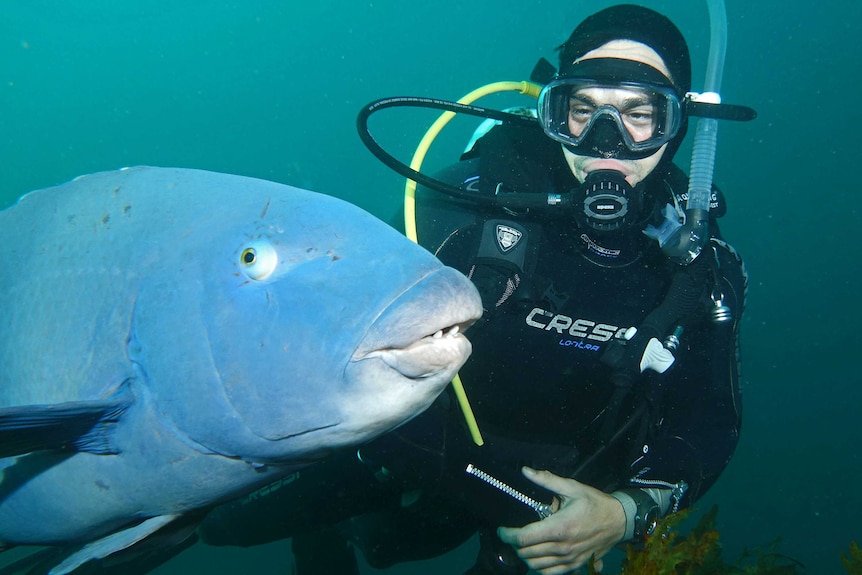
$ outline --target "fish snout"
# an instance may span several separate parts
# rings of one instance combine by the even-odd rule
[[[481,299],[471,281],[452,268],[443,267],[430,274],[401,294],[385,309],[373,324],[353,356],[353,362],[376,360],[408,379],[424,379],[444,374],[450,379],[468,358],[472,350],[471,344],[464,335],[464,331],[482,315]]]

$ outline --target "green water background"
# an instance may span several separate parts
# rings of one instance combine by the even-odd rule
[[[355,117],[361,105],[383,96],[412,95],[455,99],[486,82],[525,79],[540,55],[554,60],[554,50],[582,18],[612,2],[536,1],[411,2],[383,0],[347,2],[95,1],[0,0],[0,208],[30,190],[59,184],[81,174],[139,164],[201,168],[265,178],[343,197],[390,221],[398,211],[404,182],[369,154],[356,136]],[[838,556],[854,540],[861,540],[860,382],[860,221],[859,164],[862,4],[849,0],[818,3],[727,0],[729,41],[722,93],[725,100],[754,106],[760,117],[750,125],[725,123],[720,127],[716,179],[726,193],[730,211],[721,223],[724,234],[745,256],[752,281],[743,329],[744,427],[739,449],[723,477],[697,507],[719,504],[719,525],[729,556],[781,536],[781,551],[806,563],[809,573],[842,573]],[[287,574],[287,542],[249,550],[196,548],[158,570],[163,575],[201,568],[211,573]],[[709,37],[705,2],[667,0],[642,3],[668,14],[684,31],[693,52],[695,89],[702,83]],[[407,158],[434,114],[399,110],[373,118],[374,133],[401,159]],[[453,161],[476,121],[459,119],[437,142],[428,163],[432,168]],[[471,561],[471,546],[420,566],[394,568],[386,572],[461,573]],[[522,100],[491,97],[487,105],[505,105]],[[688,169],[688,147],[676,157]]]

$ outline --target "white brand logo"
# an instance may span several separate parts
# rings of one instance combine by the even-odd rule
[[[498,224],[496,230],[498,245],[503,253],[507,252],[516,246],[522,237],[522,233],[517,229],[507,226]]]

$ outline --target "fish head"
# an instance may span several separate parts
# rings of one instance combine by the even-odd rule
[[[362,443],[398,426],[427,409],[470,355],[471,345],[462,332],[481,315],[481,299],[469,280],[375,217],[344,201],[317,193],[282,187],[246,190],[247,197],[230,209],[231,219],[191,227],[171,268],[184,270],[141,292],[131,346],[146,378],[161,418],[188,441],[208,451],[254,461],[273,462],[319,457],[341,447]]]

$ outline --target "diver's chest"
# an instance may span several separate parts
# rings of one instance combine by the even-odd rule
[[[669,278],[659,270],[636,264],[624,269],[597,270],[584,268],[576,262],[561,260],[556,268],[539,269],[531,285],[524,286],[523,293],[530,293],[532,297],[519,297],[517,293],[488,316],[483,329],[487,330],[490,340],[514,349],[529,350],[531,355],[549,362],[556,360],[568,363],[580,359],[590,363],[598,358],[612,340],[633,326],[637,327],[651,311],[660,305],[666,293]]]

